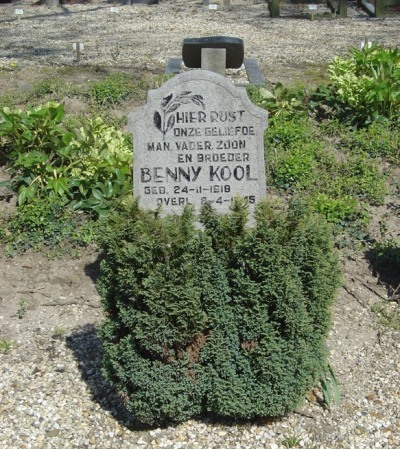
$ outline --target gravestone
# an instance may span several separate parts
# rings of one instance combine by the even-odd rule
[[[267,123],[267,112],[251,103],[244,88],[237,87],[220,75],[205,70],[194,70],[174,76],[158,89],[149,91],[146,106],[129,115],[129,127],[133,134],[134,157],[133,184],[134,195],[139,197],[139,204],[146,208],[155,209],[160,205],[164,213],[175,212],[180,213],[185,205],[192,204],[198,213],[201,203],[210,202],[218,212],[227,212],[234,197],[241,196],[247,200],[251,210],[258,201],[266,196],[265,170],[263,136]]]
[[[244,47],[243,40],[239,38],[223,36],[210,36],[212,37],[188,38],[184,39],[182,49],[182,56],[185,66],[189,68],[201,68],[201,57],[202,49],[206,48],[211,49],[226,49],[226,68],[240,68],[244,60]]]
[[[151,5],[158,4],[159,2],[159,0],[125,0],[124,3],[126,5],[133,5],[138,4]]]
[[[233,37],[223,36],[209,36],[211,37],[191,38],[184,39],[182,47],[182,58],[170,58],[165,70],[165,74],[177,74],[181,72],[181,67],[182,61],[187,68],[201,68],[205,70],[210,70],[221,74],[226,73],[222,66],[224,65],[226,69],[238,69],[244,64],[249,83],[261,85],[265,84],[265,80],[263,75],[256,60],[251,58],[244,58],[244,44],[242,39]],[[226,50],[222,58],[218,53],[222,50]]]

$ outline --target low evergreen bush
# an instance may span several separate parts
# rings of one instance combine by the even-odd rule
[[[104,255],[99,285],[106,317],[101,328],[104,373],[109,382],[123,393],[127,400],[127,407],[140,422],[154,425],[173,421],[178,422],[206,412],[217,416],[244,419],[267,416],[281,416],[297,407],[303,400],[308,390],[318,382],[327,369],[326,339],[330,321],[330,308],[339,280],[338,260],[334,252],[329,226],[322,220],[294,203],[285,212],[264,202],[258,205],[253,226],[247,226],[248,214],[245,204],[237,199],[228,215],[219,215],[209,206],[205,205],[200,216],[204,229],[197,228],[192,210],[188,207],[181,216],[158,217],[158,213],[141,210],[135,202],[109,219],[109,228],[102,236],[101,247]]]

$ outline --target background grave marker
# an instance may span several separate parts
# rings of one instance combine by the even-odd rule
[[[81,53],[84,49],[84,44],[81,42],[74,42],[73,44],[73,48],[76,52],[76,58],[77,62],[80,62],[80,59]]]
[[[19,8],[18,8],[16,9],[15,10],[15,14],[17,15],[17,19],[19,23],[21,19],[21,17],[24,13],[23,9]]]
[[[308,8],[311,14],[311,20],[314,20],[315,16],[315,12],[316,13],[318,9],[318,5],[316,4],[310,4],[309,3]]]
[[[112,6],[110,9],[110,11],[113,17],[113,20],[115,23],[116,19],[118,13],[119,15],[119,8],[115,6]]]

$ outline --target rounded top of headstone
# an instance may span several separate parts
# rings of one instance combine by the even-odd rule
[[[144,108],[152,107],[152,103],[157,101],[162,95],[168,95],[170,91],[187,90],[198,90],[202,93],[211,92],[215,95],[215,108],[219,105],[222,107],[226,101],[230,102],[229,98],[238,98],[249,113],[255,117],[257,117],[266,125],[268,114],[266,110],[258,107],[250,101],[245,88],[237,86],[229,80],[223,76],[214,72],[199,69],[184,72],[169,79],[157,89],[148,91],[148,101]],[[135,111],[129,115],[133,122],[140,117],[141,111]]]

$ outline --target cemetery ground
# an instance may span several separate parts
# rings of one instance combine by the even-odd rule
[[[400,395],[398,385],[400,365],[400,319],[397,287],[400,281],[397,273],[388,277],[371,264],[370,251],[374,241],[398,242],[400,200],[398,186],[398,166],[391,167],[386,196],[381,205],[367,205],[370,217],[365,237],[355,238],[344,233],[337,236],[343,277],[334,307],[332,328],[329,339],[330,360],[339,384],[341,402],[325,406],[319,385],[310,391],[302,407],[284,418],[251,422],[230,422],[204,417],[177,425],[149,429],[139,426],[125,410],[122,397],[106,384],[101,375],[100,344],[96,331],[102,318],[99,296],[95,286],[99,265],[99,255],[95,244],[77,248],[70,245],[37,251],[30,249],[12,254],[1,241],[0,268],[0,448],[223,448],[261,448],[282,449],[296,447],[321,449],[358,448],[396,449],[400,447]],[[245,54],[258,60],[268,83],[317,85],[326,75],[326,64],[337,54],[343,54],[362,39],[369,38],[383,44],[400,47],[399,20],[395,18],[379,21],[368,20],[362,12],[353,9],[351,19],[339,20],[323,15],[318,22],[305,19],[270,20],[264,4],[232,3],[232,11],[209,12],[195,2],[164,2],[157,7],[122,7],[114,22],[106,2],[64,7],[62,12],[21,1],[25,11],[20,23],[13,16],[15,5],[0,6],[0,93],[3,103],[12,105],[41,104],[52,98],[64,103],[67,117],[102,116],[106,122],[123,129],[126,124],[126,114],[144,104],[147,90],[158,86],[163,80],[162,73],[169,57],[179,55],[181,41],[189,35],[237,35],[245,40]],[[125,73],[134,80],[127,98],[109,102],[101,89],[90,90],[90,86],[114,73]],[[16,197],[3,188],[0,192],[0,213],[3,217],[16,211]],[[80,64],[75,59],[71,43],[78,39],[86,43]],[[6,166],[0,166],[0,182],[7,179]],[[387,170],[388,162],[381,160],[380,171]],[[398,260],[398,244],[390,256]]]

